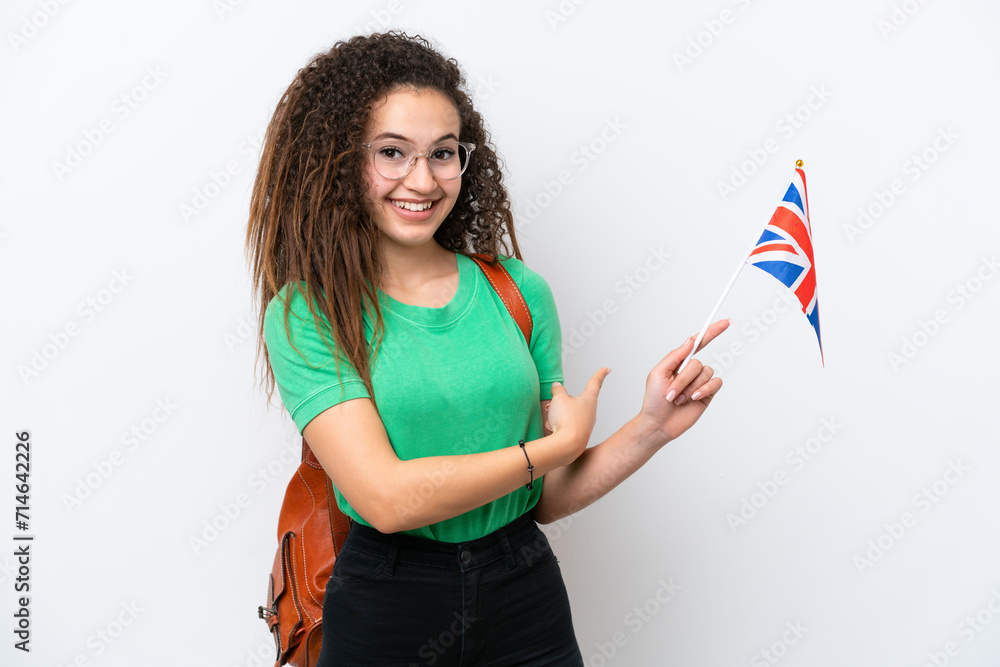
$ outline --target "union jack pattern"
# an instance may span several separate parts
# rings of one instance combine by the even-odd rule
[[[822,362],[823,356],[819,317],[816,274],[805,175],[802,168],[796,168],[791,184],[746,261],[775,277],[793,292],[802,306],[802,310],[815,331],[820,348]]]

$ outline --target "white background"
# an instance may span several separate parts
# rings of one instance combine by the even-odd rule
[[[256,384],[253,306],[243,244],[259,139],[280,95],[310,57],[352,34],[390,26],[427,36],[461,63],[507,169],[524,261],[550,281],[564,332],[566,384],[572,394],[602,365],[613,369],[602,390],[595,444],[638,413],[648,369],[698,327],[787,187],[796,158],[806,161],[826,362],[822,369],[813,330],[794,309],[779,314],[781,286],[757,269],[746,269],[720,313],[735,326],[700,355],[726,382],[702,421],[604,500],[547,530],[562,564],[586,665],[988,666],[1000,661],[1000,486],[996,379],[1000,240],[996,212],[1000,53],[995,36],[1000,10],[986,0],[954,2],[588,2],[211,2],[140,3],[105,0],[63,3],[3,2],[0,207],[3,337],[3,547],[0,557],[2,663],[13,665],[269,665],[271,639],[257,613],[273,558],[275,520],[299,439],[276,394],[270,410]],[[31,434],[31,654],[14,651],[14,432]],[[653,249],[671,255],[662,267],[646,269]]]

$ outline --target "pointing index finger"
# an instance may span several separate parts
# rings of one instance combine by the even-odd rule
[[[732,319],[727,319],[725,320],[720,320],[710,325],[705,335],[698,346],[696,352],[701,350],[710,342],[727,329],[732,323]]]
[[[611,370],[609,367],[603,367],[596,372],[590,379],[587,384],[585,391],[591,391],[595,393],[599,392],[603,385],[603,382]]]
[[[677,371],[679,373],[687,364],[696,352],[701,350],[710,342],[729,327],[732,322],[731,318],[724,320],[720,320],[708,326],[703,335],[699,332],[699,338],[696,342],[698,347],[690,351],[687,355]]]

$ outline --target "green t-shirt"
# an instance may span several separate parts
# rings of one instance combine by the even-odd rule
[[[402,460],[431,456],[487,452],[544,436],[539,401],[550,399],[552,382],[562,382],[561,331],[554,298],[545,279],[515,258],[499,257],[520,289],[531,313],[534,327],[527,347],[517,324],[474,260],[458,252],[459,286],[452,300],[440,309],[403,304],[379,290],[385,325],[385,335],[370,373],[380,415],[395,453]],[[309,363],[290,345],[283,323],[284,296],[290,291],[287,284],[266,307],[265,341],[280,395],[300,433],[315,416],[340,402],[369,395],[359,375],[340,353],[340,381],[331,352],[320,338],[304,298],[296,289],[289,318],[291,341]],[[522,486],[510,494],[461,515],[404,533],[447,542],[461,542],[481,537],[510,522],[534,507],[541,494],[542,480],[538,478],[530,491]],[[335,495],[342,512],[368,526],[337,490]],[[413,497],[414,506],[423,501],[421,494],[433,493],[436,488],[432,480]],[[364,323],[369,346],[373,340],[372,324],[366,312]]]

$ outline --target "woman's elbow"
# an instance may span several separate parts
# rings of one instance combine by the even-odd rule
[[[368,498],[364,506],[364,510],[355,508],[365,521],[375,529],[384,534],[390,534],[420,528],[433,522],[421,514],[427,499],[421,496],[410,496],[386,488],[382,493],[374,494]]]
[[[389,493],[370,493],[364,498],[352,502],[348,499],[351,506],[367,524],[384,534],[390,534],[410,529],[412,526],[405,525],[405,521],[407,512],[403,511],[403,507],[395,496]]]
[[[531,510],[532,516],[536,523],[544,525],[552,523],[562,517],[554,515],[548,508],[547,504],[543,503],[540,499],[533,509]]]
[[[400,522],[396,520],[390,515],[381,513],[377,513],[369,516],[362,516],[368,522],[371,527],[384,534],[392,534],[407,529],[400,526]]]

